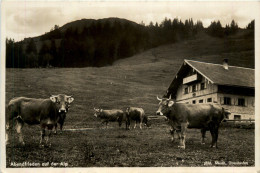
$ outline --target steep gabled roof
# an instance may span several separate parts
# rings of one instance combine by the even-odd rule
[[[171,94],[175,95],[179,86],[183,82],[183,78],[187,73],[188,69],[192,68],[193,69],[198,73],[204,77],[213,84],[220,85],[231,86],[242,87],[251,88],[255,88],[255,70],[250,68],[246,68],[234,66],[229,66],[228,70],[224,69],[223,65],[221,64],[215,64],[196,61],[190,60],[184,60],[184,62],[180,68],[168,89],[169,93],[167,95]]]
[[[202,62],[190,60],[184,60],[185,62],[203,76],[214,84],[221,85],[236,86],[243,87],[247,87],[254,88],[255,86],[255,70],[250,68],[246,68],[234,66],[230,66],[229,65],[228,70],[224,69],[222,64],[215,64]]]

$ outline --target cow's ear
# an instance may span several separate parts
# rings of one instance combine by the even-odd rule
[[[74,98],[73,97],[69,97],[68,100],[68,102],[69,104],[73,102]]]
[[[57,97],[55,96],[51,96],[50,99],[52,102],[56,103],[56,101]]]
[[[172,107],[174,103],[175,102],[171,100],[170,102],[169,100],[168,107]]]

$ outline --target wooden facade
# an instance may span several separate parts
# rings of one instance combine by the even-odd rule
[[[203,63],[187,60],[185,60],[182,66],[177,74],[174,79],[168,90],[167,96],[172,95],[172,97],[176,99],[176,102],[182,103],[193,104],[220,104],[231,112],[229,119],[254,119],[255,109],[255,91],[254,87],[240,86],[237,85],[237,81],[235,81],[233,86],[229,84],[230,85],[221,84],[221,82],[216,83],[210,77],[210,73],[206,75],[199,71],[201,70],[192,65],[199,63]],[[205,67],[204,65],[203,68],[210,68],[214,73],[214,68],[220,68],[221,64],[216,66],[211,64],[205,63]],[[223,73],[231,73],[227,69],[223,68]]]

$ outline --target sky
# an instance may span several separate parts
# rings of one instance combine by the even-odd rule
[[[254,19],[259,18],[260,1],[243,2],[239,1],[220,2],[198,1],[181,2],[175,1],[120,1],[114,2],[94,1],[60,1],[56,2],[50,1],[24,1],[18,2],[2,0],[1,15],[1,20],[2,30],[5,37],[14,39],[15,41],[19,41],[29,37],[39,36],[49,31],[55,25],[63,26],[66,23],[85,18],[88,19],[98,19],[110,17],[115,17],[124,18],[139,23],[144,22],[147,26],[151,22],[160,24],[166,17],[169,19],[178,18],[184,21],[187,19],[191,18],[195,21],[200,20],[203,22],[204,27],[209,26],[212,21],[220,20],[222,26],[231,23],[233,18],[241,28],[246,27],[248,23]]]

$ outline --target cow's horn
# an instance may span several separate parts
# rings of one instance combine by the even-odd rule
[[[171,99],[171,95],[170,93],[169,100]]]
[[[157,95],[157,100],[162,101],[162,99],[160,99]]]

